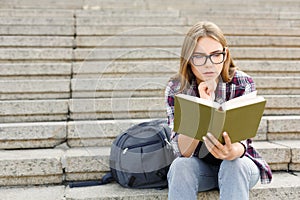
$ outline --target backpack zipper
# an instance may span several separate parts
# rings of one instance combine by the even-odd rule
[[[165,143],[168,149],[171,148],[172,148],[172,146],[168,139],[168,137],[166,137],[166,135],[160,132],[158,134],[161,138],[164,142],[165,140]]]
[[[132,145],[129,146],[123,149],[123,154],[126,154],[127,151],[131,149],[140,147],[150,145],[155,144],[161,141],[159,140],[153,140],[155,141],[151,141],[138,144]]]

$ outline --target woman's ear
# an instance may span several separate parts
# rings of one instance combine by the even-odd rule
[[[228,47],[224,47],[225,53],[225,57],[224,61],[226,61],[229,54],[229,51]]]

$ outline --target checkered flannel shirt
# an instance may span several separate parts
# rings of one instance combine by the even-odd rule
[[[237,70],[234,75],[231,81],[227,83],[223,82],[222,78],[220,76],[215,95],[215,102],[222,103],[236,97],[244,95],[249,93],[255,91],[255,86],[252,78],[245,73]],[[249,157],[258,167],[260,169],[261,183],[264,184],[270,183],[272,179],[272,172],[269,166],[266,162],[255,149],[252,145],[252,139],[247,139],[246,141],[242,141],[246,147],[246,151],[245,156]],[[174,109],[174,96],[179,92],[180,86],[180,81],[176,80],[171,80],[168,84],[165,91],[165,101],[167,109],[168,124],[173,131]],[[188,89],[182,93],[193,96],[199,96],[196,80],[194,77]],[[171,139],[171,143],[177,156],[181,156],[180,152],[178,148],[178,134],[172,131]]]

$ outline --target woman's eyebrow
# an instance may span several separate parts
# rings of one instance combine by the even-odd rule
[[[216,50],[211,52],[208,54],[220,53],[224,51],[222,50]],[[197,54],[206,55],[206,53],[202,52],[195,52],[192,54]]]
[[[210,54],[223,52],[223,50],[216,50],[212,52],[210,52]]]

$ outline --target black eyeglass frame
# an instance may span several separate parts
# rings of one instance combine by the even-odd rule
[[[204,63],[201,65],[197,65],[194,63],[194,59],[192,59],[196,56],[192,55],[191,57],[192,58],[190,58],[194,66],[202,66],[206,64],[208,58],[210,59],[211,63],[215,64],[219,64],[223,62],[224,62],[226,53],[225,48],[223,48],[223,51],[219,53],[215,53],[205,56],[206,55],[202,56],[206,58]],[[216,63],[212,61],[211,57],[217,54],[223,54],[223,58],[221,62]]]

